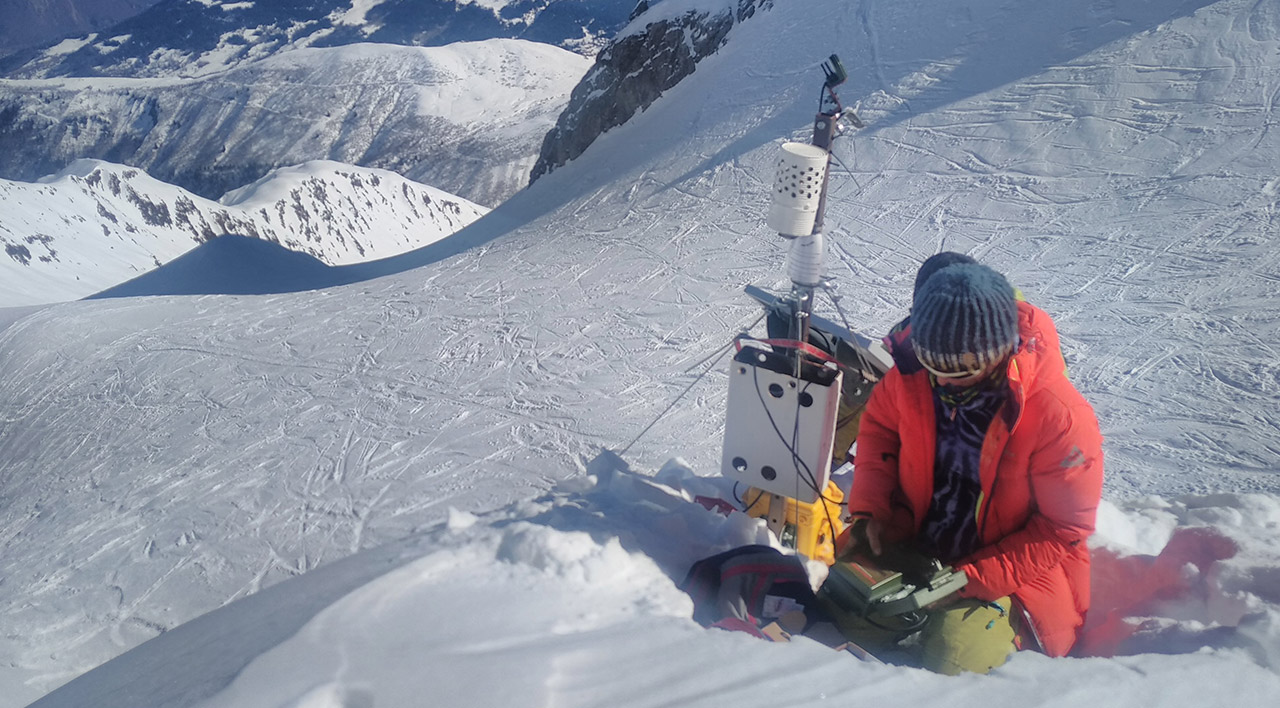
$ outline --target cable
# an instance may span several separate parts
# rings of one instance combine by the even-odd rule
[[[817,495],[818,499],[826,503],[821,504],[834,543],[836,529],[828,504],[840,505],[839,501],[827,498],[825,490],[818,487],[816,476],[797,451],[800,422],[800,408],[797,403],[792,430],[792,439],[790,440],[781,432],[764,398],[758,378],[758,367],[753,367],[753,380],[759,401],[775,433],[791,455],[792,461],[796,474],[796,491],[792,498],[794,501],[799,499],[800,482],[802,481]],[[804,386],[796,395],[804,393],[814,382],[806,381]]]
[[[675,397],[661,413],[656,417],[629,443],[617,454],[623,456],[642,437],[685,396],[691,388],[706,376],[719,360],[728,350],[732,344],[721,348],[711,365],[694,379],[682,392]]]
[[[656,417],[629,443],[618,453],[621,457],[664,416],[708,373],[713,369],[719,360],[733,345],[735,340],[731,341],[699,362],[686,369],[685,373],[714,358],[710,366],[700,374],[679,394],[675,397],[661,413]],[[757,317],[746,329],[750,329],[760,322],[767,315],[767,311]]]
[[[897,615],[907,621],[904,627],[893,627],[879,623],[871,617],[870,610],[872,605],[868,604],[863,610],[860,618],[879,629],[894,633],[901,633],[904,637],[922,629],[929,619],[929,614],[915,611]]]
[[[734,495],[736,501],[743,505],[744,512],[757,504],[766,493],[764,490],[757,489],[758,492],[756,496],[752,501],[748,503],[738,499],[736,490],[739,483],[735,482]]]
[[[822,491],[817,486],[816,477],[787,438],[780,430],[763,396],[758,378],[759,367],[752,367],[754,381],[758,399],[775,433],[792,456],[793,462],[797,462],[804,468],[805,480],[813,491],[821,495]],[[797,473],[801,471],[799,466],[796,467]],[[797,479],[801,479],[801,475],[797,474]]]
[[[782,433],[772,415],[763,396],[758,378],[758,368],[753,368],[753,380],[758,398],[772,428],[792,457],[793,462],[803,466],[803,470],[796,466],[797,479],[801,478],[800,472],[803,472],[807,486],[823,500],[833,504],[839,505],[840,501],[828,498],[824,494],[825,490],[818,487],[815,475],[796,450],[798,443],[789,442],[786,436]],[[793,429],[793,433],[798,439],[799,413],[799,406],[796,410],[796,419]],[[805,381],[805,387],[798,393],[803,393],[813,382]]]
[[[867,373],[875,373],[878,381],[880,375],[879,368],[864,355],[862,347],[857,346],[855,341],[853,348],[855,356],[857,356],[860,369],[859,373],[864,380],[875,382],[868,378]],[[847,330],[852,333],[853,329],[839,301],[840,297],[834,292],[834,288],[825,284],[821,289],[826,292]]]
[[[664,416],[708,373],[713,369],[719,360],[734,344],[734,340],[731,341],[712,354],[686,369],[685,373],[714,358],[710,366],[700,374],[679,394],[675,397],[661,413],[656,417],[629,443],[617,454],[620,456],[625,455],[628,450],[637,442]],[[767,311],[757,317],[745,330],[750,329],[760,322],[767,315]]]
[[[857,190],[852,196],[858,196],[864,190],[861,186],[853,172],[833,150],[828,152],[830,152],[830,156],[842,167],[853,182]]]
[[[684,374],[700,366],[715,356],[721,354],[723,350],[734,345],[735,339],[731,341],[715,352],[714,352],[698,362],[686,368]],[[762,313],[750,324],[742,331],[746,332],[761,322],[768,314],[768,310]]]
[[[822,502],[821,506],[828,525],[834,552],[834,544],[836,532],[835,524],[831,517],[829,504],[840,504],[834,500],[828,499],[825,494],[825,488],[821,490],[816,490],[816,479],[811,483]],[[792,448],[793,462],[800,459],[794,449],[799,443],[798,439],[800,418],[799,406],[797,406],[793,429]],[[813,382],[807,380],[805,386],[800,393],[804,393]],[[798,492],[799,469],[797,466],[797,496]]]

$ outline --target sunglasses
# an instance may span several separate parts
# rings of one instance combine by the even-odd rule
[[[971,378],[985,373],[993,367],[987,366],[983,366],[977,369],[971,370],[964,370],[956,372],[949,372],[936,369],[920,360],[921,366],[938,379],[943,380]]]

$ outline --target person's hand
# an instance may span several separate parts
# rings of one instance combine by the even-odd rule
[[[883,525],[878,519],[870,518],[865,525],[865,539],[870,552],[874,556],[880,556],[882,552],[882,543]]]
[[[857,517],[840,533],[835,542],[836,559],[843,559],[859,553],[867,553],[874,557],[880,555],[882,551],[882,543],[883,525],[877,519],[866,517]]]

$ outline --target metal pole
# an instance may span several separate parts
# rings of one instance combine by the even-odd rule
[[[821,148],[828,153],[828,166],[824,173],[814,225],[812,234],[822,233],[827,198],[830,168],[830,149],[836,133],[839,114],[818,113],[815,118],[813,133],[812,144]],[[792,325],[792,333],[795,339],[802,342],[808,342],[815,288],[811,286],[793,286],[792,292],[794,303],[794,321]],[[797,370],[800,363],[797,359]]]

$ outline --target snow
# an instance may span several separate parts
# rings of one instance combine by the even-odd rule
[[[509,6],[519,4],[519,0],[457,0],[457,6],[472,5],[491,11],[497,19],[505,24],[514,24],[522,21],[527,24],[532,22],[536,17],[537,13],[545,7],[546,3],[541,7],[527,11],[524,16],[518,19],[504,19],[501,12]]]
[[[421,48],[423,54],[430,54],[441,75],[438,82],[420,87],[418,95],[418,110],[420,115],[441,117],[457,122],[480,122],[487,117],[501,122],[504,114],[532,113],[537,106],[554,103],[556,89],[571,84],[585,73],[591,61],[584,57],[579,61],[564,61],[565,51],[549,45],[513,40],[492,40],[483,46],[475,43],[450,45],[449,53],[432,52],[430,48]],[[505,67],[521,67],[531,65],[555,67],[534,81],[531,76],[518,79]],[[554,118],[549,117],[545,127],[549,131],[554,124]]]
[[[608,43],[610,38],[603,32],[592,33],[584,27],[581,38],[574,39],[567,39],[560,44],[565,48],[585,57],[595,57]]]
[[[801,640],[784,649],[744,636],[704,631],[688,622],[690,602],[643,553],[627,553],[614,538],[601,543],[553,518],[539,525],[518,521],[499,530],[480,523],[465,533],[445,528],[435,534],[435,550],[330,605],[290,638],[249,665],[228,688],[203,706],[272,706],[336,696],[373,705],[412,705],[415,697],[430,696],[444,705],[700,705],[771,706],[781,694],[803,706],[827,699],[853,700],[869,690],[906,705],[926,704],[936,691],[956,692],[960,705],[1126,705],[1186,705],[1202,705],[1203,695],[1180,696],[1190,682],[1239,686],[1233,705],[1270,705],[1280,679],[1230,651],[1205,651],[1194,664],[1181,657],[1132,656],[1102,667],[1097,660],[1068,660],[1062,668],[1029,655],[993,677],[946,680],[909,671],[859,664],[816,643]],[[386,655],[412,651],[429,670],[411,673],[384,663]],[[601,492],[592,506],[607,514],[635,513],[626,499]],[[685,502],[666,520],[707,525]],[[512,611],[510,594],[519,588],[526,598]],[[658,533],[651,532],[641,547],[662,544]],[[479,652],[488,666],[476,666]]]
[[[109,154],[156,175],[166,175],[209,197],[241,184],[223,181],[218,175],[261,175],[266,169],[322,158],[389,169],[491,207],[527,185],[541,142],[591,61],[571,52],[527,41],[498,39],[427,48],[366,44],[288,51],[203,79],[106,78],[0,81],[0,88],[17,94],[15,121],[49,129],[48,145],[33,157],[59,167],[78,156]],[[252,44],[235,49],[246,57],[261,54],[266,44]],[[499,107],[486,113],[479,108],[487,101],[497,101]],[[449,114],[455,105],[464,115]],[[423,105],[435,97],[439,105]]]
[[[990,676],[940,677],[916,670],[864,663],[800,637],[785,645],[764,642],[747,635],[703,629],[690,622],[691,602],[672,581],[687,564],[714,548],[758,541],[759,529],[740,515],[724,518],[693,503],[683,481],[704,492],[711,485],[674,460],[655,475],[613,470],[576,478],[540,498],[478,515],[451,509],[447,520],[410,539],[324,566],[179,627],[125,656],[118,671],[97,671],[38,705],[81,705],[108,696],[147,697],[149,705],[189,705],[194,694],[205,707],[418,705],[427,698],[434,705],[726,705],[766,708],[782,697],[797,705],[860,700],[910,705],[927,703],[944,691],[958,705],[1026,706],[1203,706],[1206,693],[1231,690],[1231,706],[1269,706],[1280,683],[1274,662],[1259,665],[1244,648],[1199,646],[1175,653],[1055,660],[1024,653]],[[1239,510],[1252,523],[1274,514],[1244,500],[1221,500],[1214,512]],[[172,682],[174,674],[230,684],[219,692],[193,691],[190,682]],[[1274,616],[1257,643],[1275,646]],[[259,653],[246,666],[238,665],[248,643]],[[1150,612],[1154,602],[1129,611]]]
[[[279,53],[261,63],[263,68],[279,72],[291,69],[333,73],[342,68],[356,73],[355,78],[345,77],[348,82],[363,82],[404,80],[387,64],[417,62],[430,67],[431,77],[423,81],[418,91],[418,111],[420,115],[441,117],[456,123],[474,123],[488,116],[502,123],[504,115],[520,115],[533,112],[539,106],[560,104],[574,83],[589,69],[591,60],[551,45],[522,40],[492,39],[479,42],[460,42],[440,47],[403,47],[366,43],[320,48],[305,48]],[[556,118],[536,116],[550,130]],[[536,73],[524,67],[540,67]]]
[[[128,42],[132,35],[128,34],[124,34],[109,38],[100,43],[93,45],[97,51],[103,54],[107,54],[115,51],[121,47],[124,43]]]
[[[80,38],[69,38],[65,39],[43,51],[50,56],[56,56],[72,54],[92,42],[96,41],[98,34],[92,33]]]
[[[734,28],[727,45],[642,114],[456,235],[402,256],[352,267],[371,279],[316,291],[266,295],[138,298],[67,303],[21,314],[0,332],[0,518],[1,704],[50,706],[711,705],[928,704],[1010,707],[1272,705],[1280,691],[1280,371],[1277,367],[1279,260],[1271,235],[1280,144],[1270,127],[1280,20],[1271,5],[1234,0],[1172,4],[1131,0],[1021,4],[982,0],[888,4],[816,0],[779,4]],[[678,584],[692,560],[763,537],[757,521],[705,511],[692,497],[733,492],[717,474],[726,377],[716,352],[760,314],[741,286],[781,287],[783,242],[762,225],[780,141],[808,138],[823,59],[837,50],[852,76],[839,93],[870,125],[840,142],[827,217],[841,312],[862,332],[883,333],[906,311],[916,265],[936,249],[963,250],[1003,271],[1058,322],[1072,379],[1099,412],[1109,474],[1094,548],[1094,600],[1084,657],[1053,659],[1025,651],[989,676],[947,677],[860,661],[801,638],[783,645],[696,626]],[[601,447],[624,451],[633,471],[592,463]]]
[[[701,15],[718,15],[737,12],[739,0],[659,0],[649,2],[649,9],[634,19],[616,35],[620,38],[644,31],[651,24],[680,17],[690,13]]]
[[[352,0],[350,7],[344,11],[331,15],[331,19],[334,24],[340,24],[360,26],[367,23],[367,12],[377,6],[382,4],[383,0]],[[366,35],[372,33],[373,29],[365,28]]]

